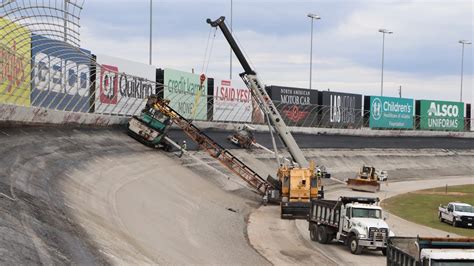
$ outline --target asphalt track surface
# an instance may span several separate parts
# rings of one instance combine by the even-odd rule
[[[225,264],[234,263],[260,265],[269,263],[246,241],[248,215],[260,205],[259,197],[243,186],[241,180],[235,177],[224,178],[186,158],[178,159],[174,153],[164,153],[148,148],[127,136],[123,128],[106,129],[82,128],[43,128],[33,127],[13,128],[0,128],[0,264],[108,264],[112,263],[133,264],[153,263],[176,264]],[[474,145],[472,140],[451,138],[419,139],[297,135],[296,139],[305,148],[344,148],[351,150],[360,147],[374,148],[393,147],[449,149],[439,157],[428,154],[420,155],[427,161],[415,166],[429,169],[425,172],[420,172],[419,177],[446,167],[445,162],[458,170],[471,171],[473,154],[468,152]],[[368,158],[392,158],[395,154],[401,164],[411,163],[404,151],[386,155],[384,149],[379,149],[380,155],[368,150],[366,156],[355,150],[355,157],[348,156],[348,151],[331,153],[330,149],[309,156],[319,157],[330,162],[336,159],[346,172],[350,172]],[[257,154],[236,150],[242,159],[261,169],[273,170],[273,162]],[[236,148],[225,140],[229,132],[209,131],[208,134],[226,148]],[[271,143],[268,136],[257,134],[257,140],[269,147]],[[170,137],[178,141],[184,139],[184,134],[173,130]],[[215,161],[198,152],[212,166],[218,165]],[[192,148],[192,141],[187,146]]]
[[[474,139],[466,138],[442,137],[372,137],[325,135],[314,135],[298,133],[293,134],[296,141],[301,148],[338,148],[355,149],[372,148],[383,149],[392,148],[401,149],[405,148],[410,149],[474,149]],[[237,148],[233,145],[226,138],[234,132],[219,131],[215,130],[205,130],[204,133],[226,148]],[[196,145],[180,130],[171,130],[168,135],[174,140],[179,143],[186,139],[188,149],[196,149]],[[255,133],[256,141],[260,144],[272,149],[272,141],[269,133],[261,133]],[[281,141],[277,138],[277,145],[279,149],[284,147]]]

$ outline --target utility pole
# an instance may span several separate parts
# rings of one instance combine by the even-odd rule
[[[399,89],[399,98],[402,98],[402,87],[400,84]]]
[[[379,33],[380,31],[383,35],[382,55],[382,63],[381,80],[381,96],[383,96],[383,84],[384,66],[384,48],[385,34],[391,34],[394,32],[384,29],[379,29]]]
[[[310,51],[310,69],[309,86],[310,91],[312,88],[312,70],[313,46],[313,29],[314,19],[318,19],[317,20],[321,19],[321,17],[317,15],[313,14],[309,13],[311,14],[306,15],[310,18],[311,18],[311,41],[310,46],[311,44]]]
[[[470,45],[472,42],[465,40],[460,40],[459,43],[462,44],[462,51],[461,68],[461,78],[460,95],[460,102],[462,102],[463,92],[463,67],[464,49],[465,44]]]
[[[152,16],[153,12],[152,11],[153,9],[152,0],[150,0],[150,23],[149,27],[150,31],[149,34],[149,65],[152,65]]]

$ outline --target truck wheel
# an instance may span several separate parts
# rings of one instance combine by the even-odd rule
[[[381,250],[383,255],[386,256],[387,254],[387,248],[382,248],[382,250]]]
[[[363,247],[359,245],[358,240],[355,236],[352,236],[350,239],[349,243],[349,247],[352,254],[358,255],[361,254]]]
[[[439,214],[439,221],[442,222],[445,220],[443,219],[441,214]]]
[[[325,226],[318,226],[317,230],[317,234],[318,242],[322,244],[327,244],[328,242],[328,237],[327,233],[325,229]]]
[[[456,221],[457,220],[453,220],[452,225],[453,227],[457,227],[458,225]]]
[[[309,232],[310,230],[310,238],[312,241],[316,241],[318,240],[317,237],[317,231],[318,227],[316,225],[312,225],[314,226],[311,226]]]

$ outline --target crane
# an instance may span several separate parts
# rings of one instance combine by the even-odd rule
[[[289,163],[281,162],[277,159],[279,166],[277,171],[278,181],[267,179],[270,184],[278,184],[277,188],[279,193],[272,193],[273,197],[270,199],[275,199],[275,195],[279,194],[281,210],[281,218],[297,218],[306,219],[309,214],[310,203],[311,199],[324,197],[323,187],[320,179],[317,174],[314,161],[308,162],[304,155],[271,99],[265,89],[264,85],[259,78],[256,72],[251,67],[230,31],[225,23],[225,17],[222,16],[216,20],[207,19],[206,22],[213,27],[219,27],[241,65],[244,71],[240,75],[244,82],[251,92],[253,97],[261,109],[265,114],[270,128],[270,132],[275,131],[287,149],[292,158]]]

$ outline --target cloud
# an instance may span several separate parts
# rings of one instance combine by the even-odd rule
[[[309,87],[309,20],[305,16],[306,10],[321,9],[323,18],[315,24],[313,67],[313,87],[357,93],[378,95],[380,91],[381,46],[382,36],[377,30],[384,26],[396,32],[386,38],[384,85],[385,95],[397,96],[400,84],[405,97],[459,100],[460,74],[460,46],[457,39],[472,38],[472,3],[468,1],[451,1],[449,5],[442,1],[355,1],[345,9],[344,1],[319,1],[317,6],[307,1],[297,1],[293,4],[283,1],[274,2],[272,12],[263,12],[273,5],[270,1],[254,3],[251,11],[242,13],[246,2],[236,1],[235,33],[243,48],[248,54],[248,58],[267,84]],[[218,17],[210,13],[218,13],[229,6],[222,3],[194,14],[185,7],[188,1],[179,1],[180,8],[169,14],[161,14],[160,22],[172,17],[168,24],[157,24],[158,28],[171,28],[165,31],[158,30],[154,40],[154,62],[159,68],[167,67],[199,73],[208,63],[203,59],[210,27],[203,22],[203,17]],[[94,52],[108,54],[146,63],[148,59],[148,40],[146,34],[127,34],[133,31],[133,25],[122,28],[94,22],[98,27],[87,24],[82,30],[83,45]],[[225,78],[229,76],[229,46],[218,30],[208,71],[208,76]],[[473,87],[472,62],[472,47],[466,47],[464,77],[464,100],[471,99]],[[237,78],[241,68],[234,55],[233,77]],[[174,10],[173,2],[165,2],[166,10]],[[94,17],[98,22],[101,17]]]

